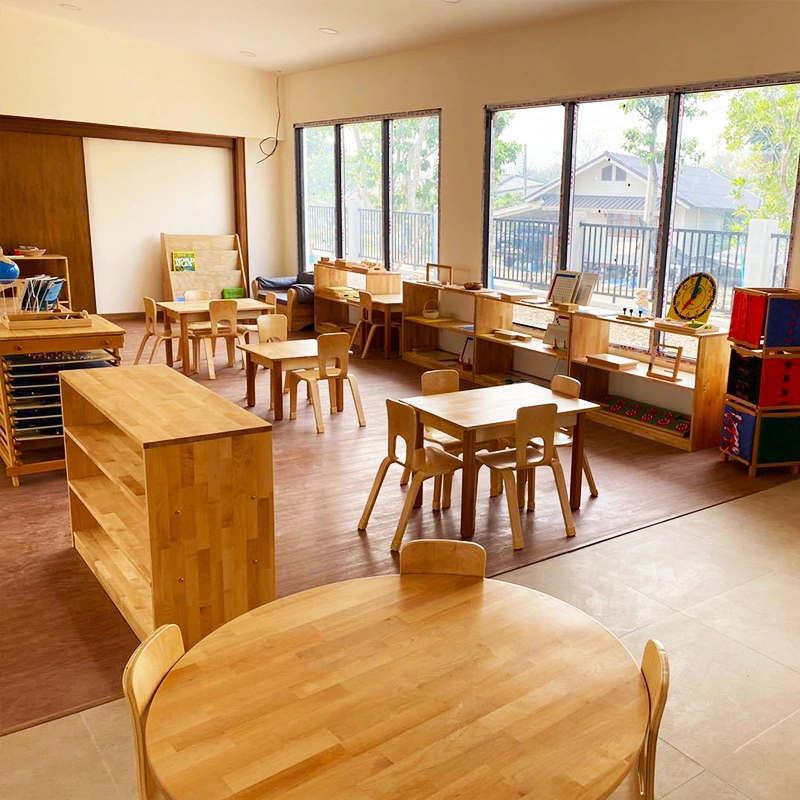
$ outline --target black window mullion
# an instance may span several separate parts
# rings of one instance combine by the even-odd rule
[[[344,191],[343,178],[342,124],[336,124],[334,127],[334,155],[335,177],[335,192],[336,258],[340,259],[344,257],[344,239],[343,206]]]
[[[307,257],[306,250],[305,221],[304,163],[303,158],[303,141],[304,132],[302,128],[295,128],[295,159],[296,183],[297,229],[298,259],[298,274],[304,271]]]
[[[386,270],[392,270],[391,257],[391,167],[391,137],[390,132],[391,120],[385,118],[382,122],[382,183],[383,209],[383,246],[384,266]]]
[[[663,316],[664,304],[664,293],[669,253],[669,243],[678,167],[678,151],[683,100],[683,95],[673,92],[669,97],[667,113],[667,136],[662,183],[661,203],[657,238],[655,267],[652,292],[653,300],[653,314],[657,317]]]
[[[565,106],[564,143],[562,160],[561,191],[558,236],[559,243],[558,258],[559,269],[566,270],[569,266],[569,257],[570,228],[572,216],[575,155],[577,108],[577,102],[567,102]]]
[[[492,224],[492,194],[493,138],[494,116],[496,112],[486,109],[484,123],[484,164],[483,187],[483,226],[484,232],[482,262],[482,279],[485,286],[490,286],[489,275],[490,239],[493,235]]]

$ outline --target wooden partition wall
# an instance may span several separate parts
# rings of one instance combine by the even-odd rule
[[[0,245],[8,253],[21,244],[32,244],[69,258],[71,302],[74,308],[97,312],[84,158],[83,137],[226,148],[232,151],[235,232],[239,235],[246,281],[248,277],[247,223],[244,138],[78,122],[6,116],[0,116],[0,171],[2,186],[0,193]]]

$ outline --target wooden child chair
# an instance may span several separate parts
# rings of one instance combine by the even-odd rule
[[[288,340],[288,321],[285,315],[279,314],[260,315],[257,320],[257,327],[259,343],[284,342]],[[274,398],[270,394],[270,409],[274,408]],[[288,376],[285,380],[286,391],[288,391]],[[263,368],[268,370],[269,368],[265,366]]]
[[[526,474],[528,485],[528,509],[533,511],[535,486],[534,472],[537,467],[548,467],[552,469],[559,498],[567,536],[574,536],[575,532],[563,470],[554,445],[557,406],[552,404],[520,408],[517,413],[515,427],[515,447],[493,452],[479,454],[475,457],[479,463],[499,472],[503,479],[511,524],[514,549],[522,549],[524,545],[522,534],[517,487],[522,474]],[[529,444],[532,439],[542,440],[542,446]]]
[[[211,300],[209,304],[210,323],[201,323],[190,329],[194,348],[195,371],[199,369],[200,344],[203,340],[208,368],[208,375],[210,380],[216,380],[214,364],[214,354],[216,339],[223,338],[226,343],[228,359],[228,366],[235,366],[236,342],[244,345],[244,336],[237,329],[237,320],[238,306],[235,300]]]
[[[211,293],[209,290],[201,289],[192,289],[184,291],[184,301],[188,302],[195,301],[206,301],[211,299]]]
[[[159,346],[164,342],[173,339],[180,339],[180,330],[174,330],[168,335],[164,329],[158,327],[157,308],[155,300],[149,297],[143,297],[145,313],[145,332],[136,356],[134,361],[134,365],[138,364],[140,360],[147,342],[152,336],[156,337],[148,362],[152,364],[156,352]],[[184,355],[180,353],[181,359]]]
[[[329,386],[331,414],[336,413],[339,409],[338,399],[343,395],[343,385],[345,380],[349,383],[360,427],[364,427],[366,424],[356,377],[348,372],[349,362],[349,335],[343,332],[319,335],[318,341],[318,367],[314,369],[298,370],[287,373],[290,397],[290,419],[296,419],[297,401],[297,386],[302,381],[307,381],[315,416],[317,433],[325,433],[318,385],[320,381],[327,380]]]
[[[261,311],[255,323],[241,323],[237,325],[238,332],[243,334],[245,342],[250,343],[250,334],[259,334],[258,319],[262,316],[276,315],[277,297],[274,292],[265,292],[263,301],[271,307]],[[256,282],[254,280],[254,292],[253,297],[256,298],[255,287]],[[241,365],[244,369],[244,358]]]
[[[400,574],[444,574],[483,578],[485,574],[486,552],[483,547],[476,543],[467,541],[441,540],[417,540],[407,543],[400,549],[399,566]]]
[[[359,531],[366,531],[368,521],[390,465],[396,463],[410,470],[412,478],[391,546],[392,551],[398,550],[418,492],[424,481],[431,477],[435,478],[434,495],[434,508],[437,508],[437,498],[441,490],[442,477],[448,475],[452,478],[452,474],[463,466],[461,459],[444,451],[440,447],[417,446],[417,423],[414,409],[398,401],[387,399],[388,431],[388,454],[381,462],[370,492],[365,508],[358,525]],[[397,454],[397,439],[402,440],[406,447],[402,458]],[[450,495],[445,487],[442,504],[445,508],[450,506]]]
[[[373,307],[372,294],[365,291],[359,291],[360,314],[359,319],[351,335],[350,345],[352,349],[362,325],[368,326],[367,338],[361,353],[361,359],[365,358],[376,330],[382,329],[385,337],[391,336],[391,329],[400,330],[402,326],[401,322],[393,320],[391,313],[374,311]]]
[[[146,716],[157,689],[175,664],[185,652],[181,631],[176,624],[167,624],[158,628],[134,651],[123,672],[122,687],[129,709],[132,722],[137,762],[137,774],[140,800],[166,800],[166,796],[161,792],[149,766],[145,748],[145,726]]]
[[[580,397],[581,383],[577,379],[561,375],[553,377],[551,384],[551,391],[560,395],[576,398]],[[572,446],[573,441],[572,428],[558,428],[555,435],[554,442],[556,447]],[[588,483],[591,496],[598,497],[597,489],[585,450],[584,449],[582,468]]]

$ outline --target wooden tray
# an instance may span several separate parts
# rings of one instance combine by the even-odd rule
[[[66,328],[91,328],[93,323],[87,311],[78,312],[53,311],[55,312],[22,312],[9,314],[7,313],[0,315],[0,323],[8,330],[44,329],[51,328],[57,329]]]

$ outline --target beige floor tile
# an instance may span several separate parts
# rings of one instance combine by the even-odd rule
[[[748,800],[747,796],[742,794],[709,772],[703,772],[702,774],[692,779],[665,796],[662,800]]]
[[[121,699],[88,710],[81,713],[82,720],[88,729],[96,747],[119,792],[120,797],[126,800],[135,800],[138,796],[134,743],[129,711],[125,700]]]
[[[706,768],[800,708],[800,675],[793,671],[681,614],[676,614],[621,638],[636,658],[641,658],[645,642],[650,638],[662,640],[670,659],[670,689],[660,733],[661,737],[684,754]]]
[[[501,577],[502,580],[533,588],[551,595],[579,608],[596,619],[618,636],[632,631],[670,615],[674,611],[667,606],[608,575],[605,564],[605,557],[591,552],[596,549],[592,547],[523,568]]]
[[[123,800],[105,766],[88,730],[77,714],[4,736],[0,740],[0,797],[11,800]]]
[[[694,762],[661,739],[658,746],[656,762],[656,798],[662,798],[673,790],[704,771],[702,767]],[[610,796],[609,800],[640,800],[638,793],[638,777],[635,769],[628,776],[621,786]]]
[[[770,800],[797,797],[800,793],[800,713],[799,711],[749,742],[712,767],[713,773],[754,800]]]
[[[796,600],[800,595],[800,574],[796,577],[786,572],[772,572],[703,602],[685,609],[683,613],[772,659],[800,673],[800,606]]]

